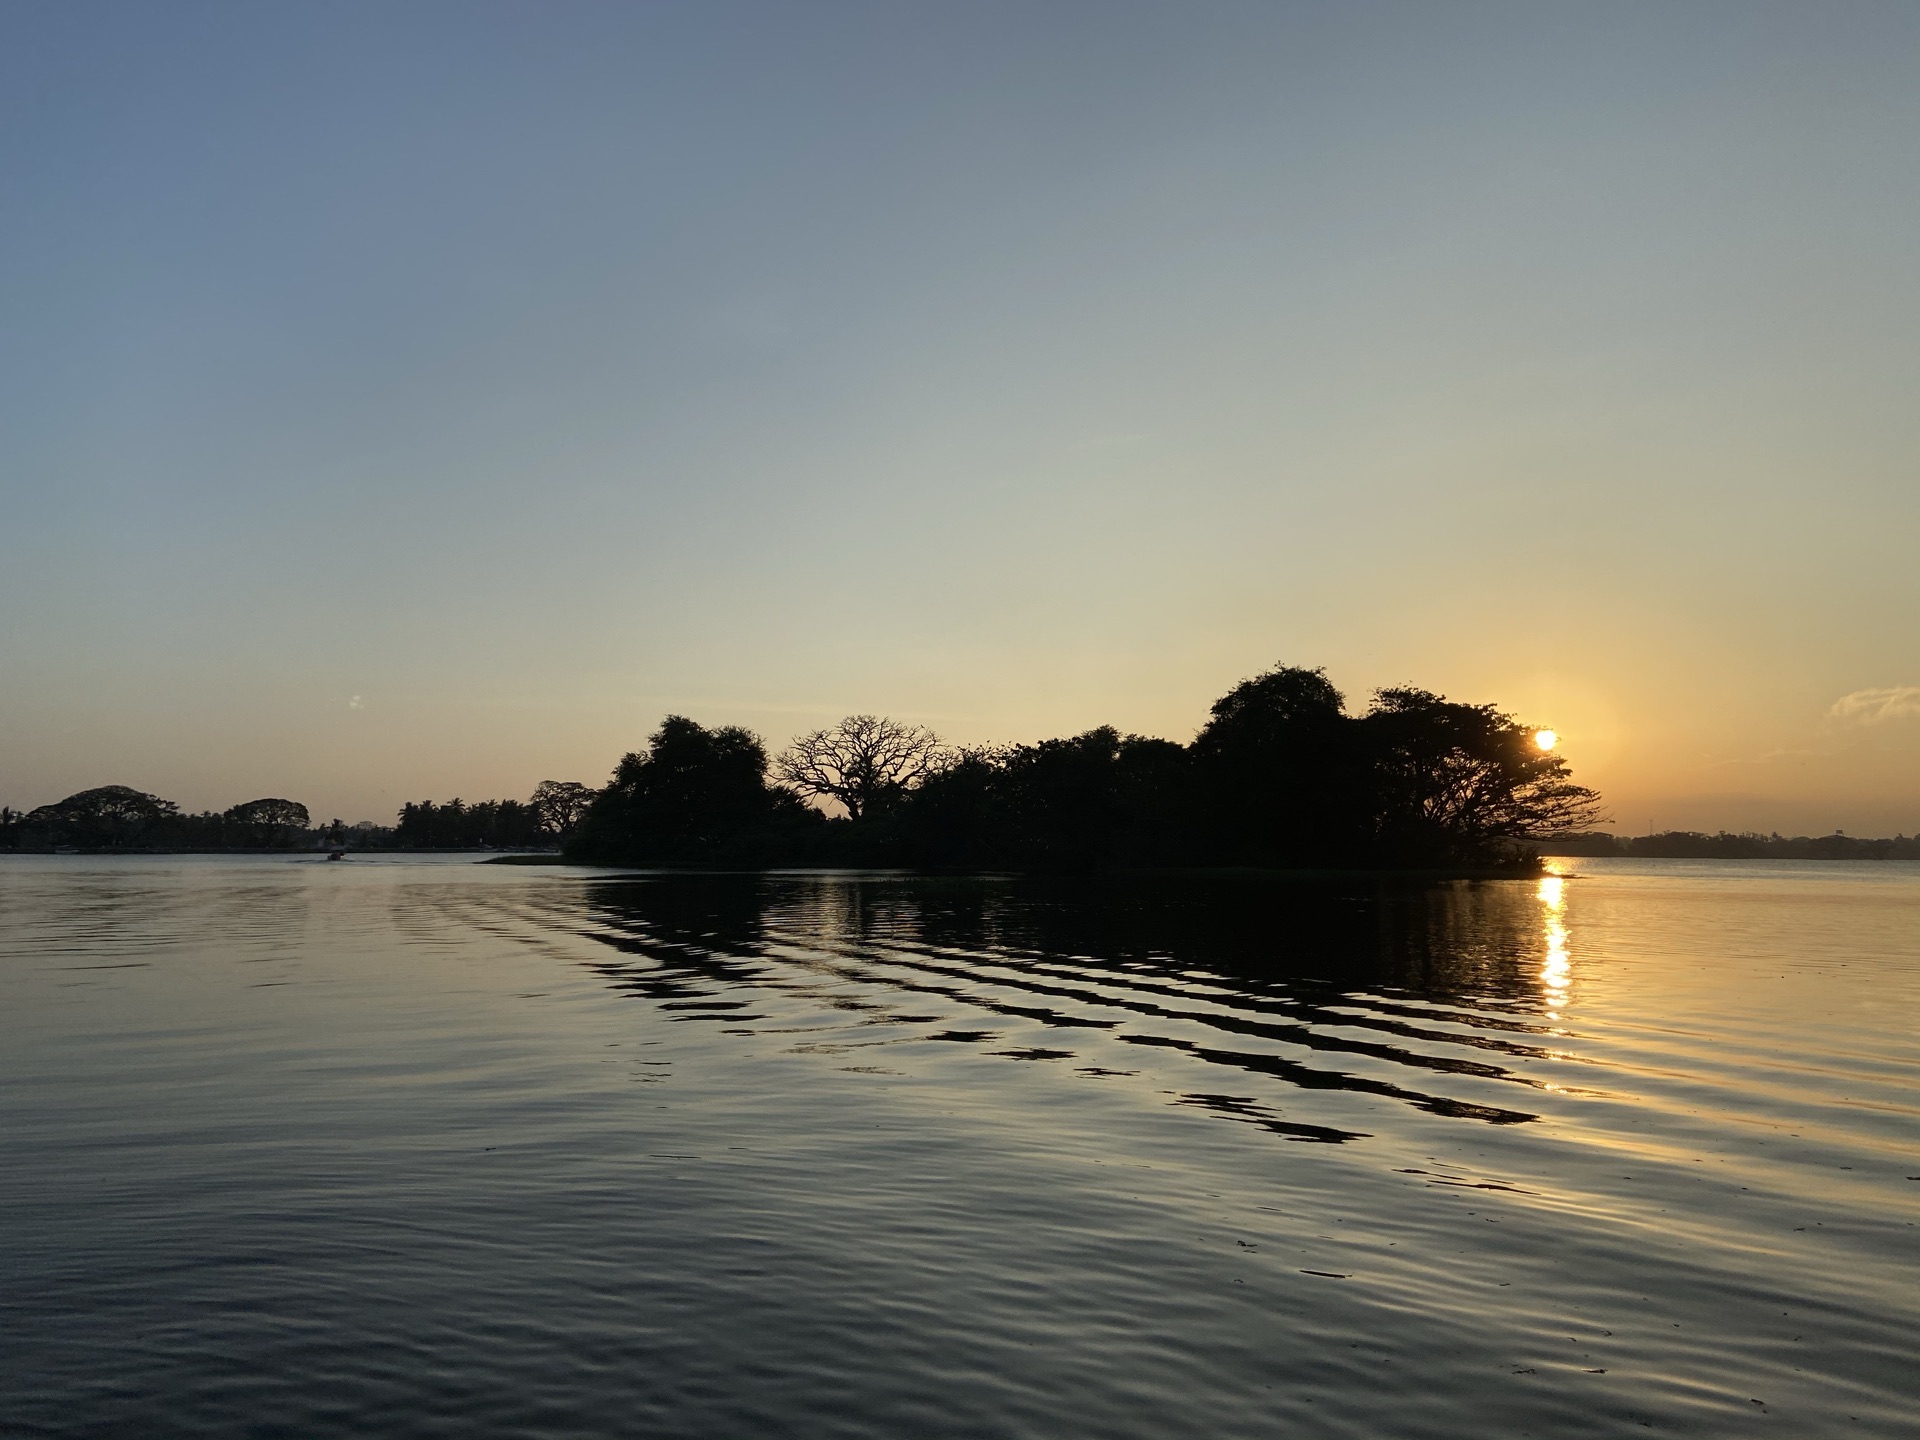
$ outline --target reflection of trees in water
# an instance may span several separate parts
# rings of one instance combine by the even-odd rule
[[[1381,905],[1378,950],[1387,969],[1386,979],[1398,989],[1432,998],[1470,998],[1479,1004],[1507,1004],[1536,1009],[1540,999],[1538,969],[1539,905],[1526,882],[1453,882],[1397,894]]]
[[[628,881],[592,887],[588,901],[595,918],[608,928],[588,932],[597,940],[631,956],[652,962],[643,969],[628,961],[607,961],[592,966],[620,989],[655,1000],[673,1001],[710,995],[715,988],[744,991],[764,982],[767,966],[757,958],[765,948],[764,899],[752,877],[690,875],[665,879]]]
[[[783,932],[827,946],[897,943],[1000,956],[1074,957],[1128,966],[1199,971],[1224,984],[1405,991],[1424,999],[1529,1005],[1538,1001],[1539,906],[1527,886],[1504,882],[1454,882],[1436,885],[1288,885],[1206,879],[962,880],[837,878],[769,881],[754,896]]]
[[[1532,1086],[1509,1062],[1548,1053],[1529,1040],[1544,1005],[1539,974],[1540,903],[1525,882],[1288,885],[1217,879],[947,879],[840,876],[686,876],[594,886],[595,937],[633,957],[595,965],[611,983],[695,1018],[758,1019],[740,1012],[803,994],[816,1007],[862,1012],[891,1024],[947,1027],[918,1037],[995,1042],[998,1029],[954,1028],[951,1007],[939,1016],[895,1013],[958,1005],[991,1028],[996,1019],[1057,1029],[1072,1051],[1032,1046],[994,1052],[1022,1059],[1101,1057],[1086,1073],[1108,1073],[1129,1054],[1140,1064],[1154,1051],[1301,1088],[1357,1091],[1402,1100],[1430,1111],[1503,1123],[1533,1118],[1528,1112],[1434,1094],[1426,1086],[1446,1075]],[[1176,1097],[1298,1138],[1341,1139],[1349,1133],[1282,1121],[1256,1097],[1201,1091]]]

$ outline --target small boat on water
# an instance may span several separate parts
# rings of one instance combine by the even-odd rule
[[[344,861],[347,857],[345,850],[336,850],[330,852],[327,857],[329,861]]]

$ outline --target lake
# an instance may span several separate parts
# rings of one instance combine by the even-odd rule
[[[920,879],[892,875],[641,876],[476,864],[471,857],[14,857],[0,859],[0,1424],[5,1436],[570,1437],[1912,1436],[1920,1403],[1920,866],[1569,860],[1550,879],[1414,885]]]

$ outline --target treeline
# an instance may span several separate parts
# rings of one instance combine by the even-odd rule
[[[1099,727],[1076,736],[1002,748],[949,749],[924,728],[864,715],[798,738],[776,758],[747,730],[668,716],[643,750],[626,755],[565,846],[569,857],[596,862],[720,866],[831,864],[1082,870],[1162,866],[1383,867],[1494,867],[1526,863],[1537,840],[1588,829],[1599,819],[1598,796],[1573,782],[1546,735],[1487,705],[1461,704],[1412,687],[1378,691],[1365,713],[1353,716],[1323,670],[1283,667],[1241,683],[1212,706],[1209,720],[1190,745]]]
[[[251,800],[222,812],[185,813],[176,803],[123,785],[101,786],[24,813],[0,806],[0,849],[47,851],[70,849],[86,851],[209,852],[320,849],[339,850],[558,849],[584,814],[595,792],[578,782],[543,781],[529,800],[405,804],[395,825],[314,823],[305,805],[283,798]]]
[[[110,785],[79,792],[60,801],[25,812],[0,807],[0,848],[23,850],[83,849],[88,850],[128,849],[202,851],[297,849],[313,844],[316,833],[305,805],[275,796],[249,801],[220,812],[184,813],[176,803],[124,786]],[[332,826],[345,832],[337,819]]]
[[[430,801],[405,804],[392,834],[397,848],[436,850],[485,848],[502,849],[530,849],[554,845],[556,837],[545,830],[531,804],[514,800],[476,802],[469,805],[456,798],[439,806]]]
[[[1835,834],[1815,837],[1749,833],[1669,831],[1645,836],[1619,836],[1601,832],[1563,836],[1542,846],[1543,852],[1563,856],[1599,856],[1704,859],[1863,860],[1920,860],[1920,836],[1897,835],[1891,838],[1864,838]]]
[[[1074,736],[1015,746],[952,748],[926,728],[864,714],[797,738],[776,756],[751,731],[668,715],[643,748],[623,757],[605,788],[545,780],[528,800],[407,802],[393,826],[314,824],[300,803],[271,797],[200,815],[126,786],[104,786],[25,813],[0,808],[0,848],[50,850],[557,849],[582,862],[725,868],[807,865],[1086,871],[1173,867],[1476,869],[1529,865],[1535,854],[1787,859],[1920,858],[1920,840],[1673,833],[1638,838],[1602,834],[1598,795],[1573,782],[1551,736],[1487,705],[1459,703],[1417,688],[1383,688],[1355,715],[1322,670],[1283,666],[1241,683],[1216,702],[1189,744],[1098,727]]]
[[[464,803],[459,798],[437,805],[430,801],[405,803],[393,833],[395,846],[408,849],[549,849],[558,847],[575,829],[597,793],[581,783],[541,781],[528,801],[500,800]]]

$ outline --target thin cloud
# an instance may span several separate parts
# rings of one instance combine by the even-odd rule
[[[1850,725],[1875,725],[1906,719],[1920,719],[1920,686],[1905,685],[1864,689],[1842,696],[1830,707],[1828,718]]]
[[[1763,765],[1783,759],[1829,756],[1836,752],[1831,748],[1783,747],[1756,754],[1716,759],[1703,757],[1702,763],[1705,768],[1721,768],[1748,765]]]

